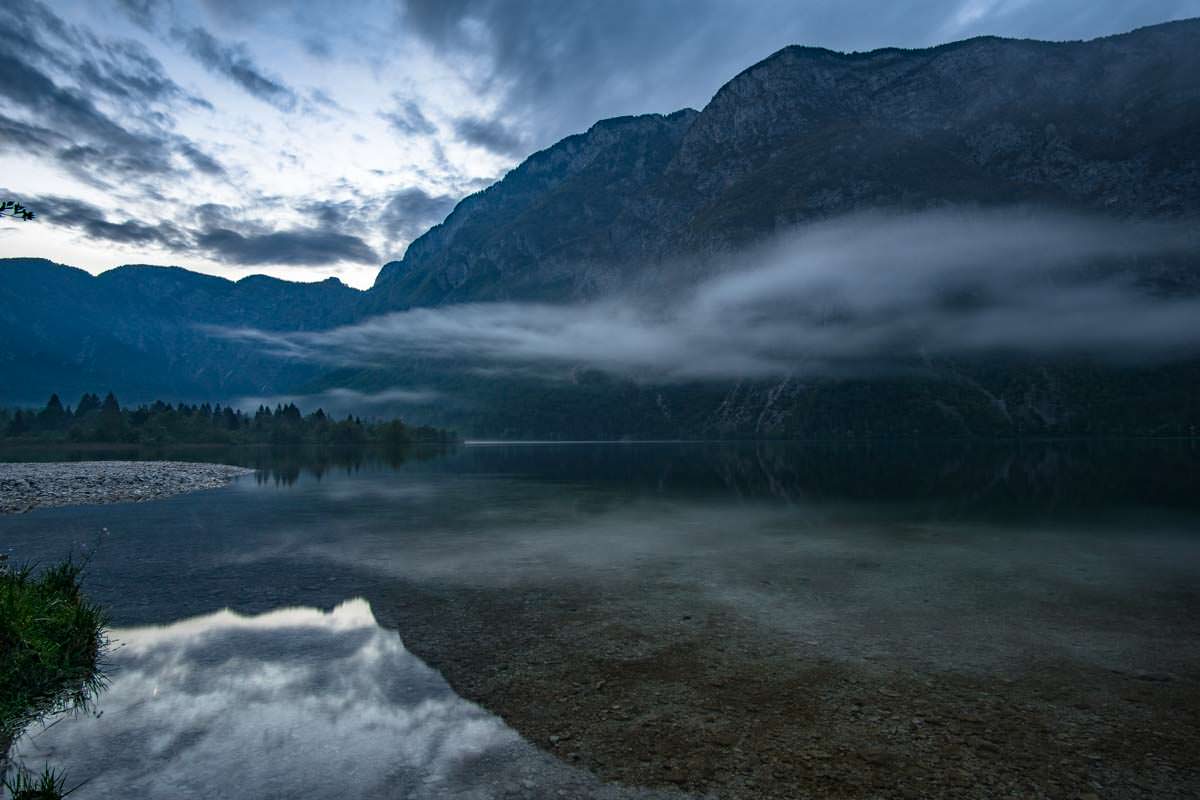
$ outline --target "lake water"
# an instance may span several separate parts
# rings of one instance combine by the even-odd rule
[[[259,468],[228,487],[145,503],[43,510],[0,519],[0,550],[23,562],[87,556],[87,590],[112,615],[112,681],[96,716],[67,720],[23,739],[19,757],[36,769],[43,761],[66,769],[78,797],[396,797],[625,796],[627,790],[600,784],[591,774],[645,782],[620,764],[548,745],[540,733],[570,727],[570,712],[514,710],[512,698],[560,661],[563,673],[652,661],[673,646],[725,653],[725,643],[761,642],[773,658],[932,675],[1014,679],[1049,664],[1191,686],[1200,660],[1200,443],[1179,441],[1000,445],[626,444],[477,444],[403,454],[205,452],[205,458]],[[465,687],[505,719],[460,696],[450,685]],[[412,650],[444,664],[447,680]]]

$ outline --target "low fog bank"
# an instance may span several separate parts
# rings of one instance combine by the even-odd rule
[[[450,363],[475,372],[510,371],[553,377],[581,366],[648,383],[886,372],[938,357],[1081,356],[1119,364],[1185,359],[1200,353],[1200,297],[1192,259],[1200,243],[1194,233],[1177,226],[1014,209],[939,211],[904,215],[869,213],[802,227],[748,250],[664,269],[656,290],[610,296],[587,304],[487,303],[416,309],[371,318],[354,325],[318,332],[280,333],[249,329],[214,329],[214,335],[254,343],[277,356],[345,367],[386,367],[418,359]]]
[[[223,611],[162,626],[114,630],[112,683],[99,699],[100,715],[65,720],[20,740],[16,755],[32,766],[44,760],[66,771],[71,783],[83,783],[73,797],[201,798],[228,797],[486,798],[509,795],[532,784],[573,791],[572,796],[624,797],[632,794],[595,790],[592,779],[575,773],[528,744],[496,717],[456,695],[439,675],[406,650],[397,634],[378,627],[368,602],[357,598],[326,612],[311,608],[289,608],[251,617]]]
[[[434,390],[394,388],[376,392],[361,392],[345,388],[332,388],[323,391],[305,394],[268,395],[239,397],[230,401],[230,405],[252,414],[260,406],[272,407],[295,403],[305,413],[320,408],[337,418],[350,414],[372,416],[381,414],[387,416],[399,409],[421,408],[438,402],[442,399],[442,394]]]

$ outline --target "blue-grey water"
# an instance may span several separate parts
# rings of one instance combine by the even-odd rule
[[[114,628],[110,689],[99,700],[100,716],[68,720],[22,740],[19,755],[28,765],[60,765],[80,787],[77,797],[540,796],[550,790],[593,796],[619,792],[531,746],[497,717],[462,698],[407,649],[404,594],[527,591],[532,587],[640,587],[612,610],[654,640],[656,620],[698,609],[737,615],[738,625],[829,659],[906,663],[918,668],[1004,673],[1031,661],[1063,660],[1128,673],[1194,673],[1200,651],[1200,444],[1176,442],[873,445],[755,444],[478,444],[400,454],[202,451],[205,459],[252,465],[259,470],[227,487],[144,503],[51,509],[0,519],[0,549],[17,562],[86,557],[88,594],[109,610]]]

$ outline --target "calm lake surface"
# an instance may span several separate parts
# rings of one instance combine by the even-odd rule
[[[1193,441],[984,444],[830,445],[795,444],[476,444],[402,454],[199,451],[182,456],[253,466],[259,471],[224,488],[138,504],[48,509],[0,519],[0,550],[20,562],[87,556],[87,591],[112,614],[112,686],[100,700],[101,717],[66,721],[24,739],[19,756],[36,769],[43,761],[65,768],[80,797],[543,796],[549,788],[574,796],[625,796],[626,790],[600,786],[588,771],[529,743],[500,718],[459,696],[439,673],[409,651],[424,636],[450,662],[426,597],[437,597],[448,635],[473,621],[457,599],[518,596],[572,613],[590,597],[614,597],[607,607],[639,632],[636,646],[649,650],[676,635],[665,621],[716,620],[700,640],[734,630],[786,644],[794,655],[850,664],[900,664],[924,674],[1017,675],[1031,664],[1072,663],[1086,669],[1166,680],[1196,675],[1200,660],[1200,443]],[[509,656],[469,637],[454,642],[470,669],[504,669]],[[587,648],[605,647],[589,632]]]

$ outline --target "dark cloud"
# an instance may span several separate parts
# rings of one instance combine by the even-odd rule
[[[237,25],[255,21],[259,19],[263,14],[280,9],[285,9],[300,5],[296,0],[255,0],[251,3],[244,0],[201,0],[201,4],[211,17],[223,23]],[[324,7],[328,12],[328,4],[320,3]]]
[[[437,132],[437,128],[424,114],[415,101],[402,99],[394,96],[396,107],[392,110],[378,112],[378,116],[388,122],[391,127],[400,133],[406,135],[431,135]]]
[[[173,102],[179,100],[203,104],[204,100],[192,96],[169,78],[160,62],[136,41],[101,39],[89,30],[68,24],[42,4],[33,2],[0,6],[0,49],[52,75],[57,83],[73,84],[92,97],[105,96],[123,105],[132,104],[134,111],[143,112],[152,104]]]
[[[192,165],[196,170],[209,175],[223,175],[225,171],[221,164],[189,142],[183,142],[179,147],[181,153]]]
[[[494,303],[415,309],[324,332],[288,334],[227,330],[227,336],[258,342],[277,355],[340,364],[388,365],[409,358],[442,359],[466,369],[513,369],[556,377],[580,365],[643,381],[657,382],[879,372],[959,355],[1080,355],[1124,363],[1190,357],[1200,351],[1200,296],[1161,297],[1148,290],[1123,268],[1132,262],[1194,251],[1194,234],[1177,228],[1018,211],[938,212],[906,216],[865,214],[802,228],[771,243],[720,258],[716,263],[679,265],[678,284],[581,305]]]
[[[417,237],[432,225],[441,222],[453,208],[457,201],[455,197],[447,195],[433,195],[415,186],[395,193],[385,205],[379,218],[380,223],[390,240],[410,240]]]
[[[332,44],[326,39],[316,36],[307,36],[302,41],[302,46],[307,53],[315,58],[323,60],[329,60],[333,58],[334,53]]]
[[[62,87],[33,67],[0,51],[0,72],[6,79],[0,82],[0,96],[31,113],[41,124],[38,128],[54,130],[59,137],[76,143],[61,148],[51,154],[65,167],[86,181],[104,184],[101,175],[132,177],[168,174],[176,170],[171,159],[176,137],[132,132],[119,125],[99,110],[91,100],[79,91]]]
[[[41,156],[66,145],[66,140],[57,132],[44,127],[29,124],[0,114],[0,151],[15,150]]]
[[[116,223],[99,220],[94,220],[81,227],[88,236],[94,239],[105,240],[120,244],[144,246],[158,246],[179,252],[188,246],[183,232],[169,223],[146,224],[133,220]]]
[[[218,227],[201,232],[196,237],[197,245],[208,252],[219,261],[239,265],[284,264],[302,266],[318,266],[340,261],[369,264],[379,264],[379,258],[372,248],[359,237],[317,228],[304,228],[264,233],[243,234],[231,229]]]
[[[886,3],[875,0],[759,0],[751,4],[719,0],[580,0],[400,0],[403,24],[461,68],[481,92],[502,95],[505,112],[520,120],[533,150],[585,129],[599,118],[703,106],[721,85],[745,68],[790,43],[862,51],[886,46],[921,47],[982,34],[1049,39],[1081,39],[1123,32],[1139,26],[1200,14],[1198,0],[1131,3],[1118,0],[1063,0],[1041,3],[980,2],[976,0],[929,0],[919,3]]]
[[[457,119],[454,128],[455,132],[462,140],[500,155],[516,158],[527,155],[529,150],[523,136],[499,120],[473,116]]]
[[[394,193],[354,200],[313,200],[291,207],[314,227],[332,233],[348,234],[363,237],[381,233],[390,245],[410,241],[426,231],[429,227],[442,221],[454,206],[459,198],[455,195],[430,193],[418,187],[410,187]],[[236,216],[224,211],[219,218],[226,220],[221,226],[240,229],[244,234],[255,230],[238,223]]]
[[[192,207],[186,217],[195,226],[205,225],[209,227],[238,227],[241,223],[241,214],[231,206],[219,203],[207,202]]]
[[[36,202],[41,218],[47,221],[69,223],[74,223],[81,226],[92,221],[105,219],[105,214],[98,206],[76,198],[48,195],[37,197]]]
[[[66,23],[38,0],[31,0],[26,3],[8,3],[0,5],[0,40],[6,49],[23,51],[28,54],[51,55],[45,44],[45,40],[55,40],[79,44],[80,35],[76,29]]]
[[[339,261],[378,264],[378,255],[360,238],[337,230],[359,206],[348,203],[313,204],[301,208],[316,223],[311,227],[286,230],[272,230],[246,221],[243,214],[225,205],[210,203],[194,207],[186,220],[146,222],[129,218],[112,222],[110,212],[94,204],[77,198],[51,195],[24,198],[27,206],[35,209],[42,222],[78,231],[92,239],[126,246],[155,247],[182,254],[202,254],[232,265],[288,264],[304,266],[328,264]],[[18,195],[10,190],[1,189],[7,197]]]
[[[312,104],[343,113],[352,113],[336,101],[326,91],[319,89],[311,89],[308,93],[309,100]]]
[[[188,236],[180,227],[168,222],[149,224],[137,220],[127,219],[121,222],[110,222],[104,210],[93,204],[74,198],[47,195],[34,198],[31,202],[36,206],[40,219],[45,223],[53,224],[81,231],[90,238],[124,245],[157,246],[170,250],[179,251],[187,249],[190,244]]]
[[[0,82],[0,95],[16,105],[24,108],[67,129],[76,130],[107,140],[120,140],[131,135],[98,110],[92,101],[81,92],[59,86],[44,73],[7,52],[0,51],[0,72],[6,79]]]
[[[136,24],[146,30],[152,30],[156,27],[159,16],[169,4],[169,0],[115,0],[116,6]]]
[[[270,76],[258,67],[244,44],[222,42],[200,26],[187,29],[176,28],[172,30],[172,37],[185,46],[189,53],[207,69],[216,74],[222,75],[242,87],[247,93],[288,113],[297,107],[298,94],[279,79]]]
[[[502,94],[502,107],[527,122],[528,151],[590,126],[598,118],[634,113],[670,111],[703,102],[724,81],[745,66],[794,40],[802,16],[791,2],[773,14],[764,11],[772,2],[734,8],[711,0],[664,0],[652,3],[623,0],[611,2],[561,3],[550,0],[404,0],[402,4],[406,25],[438,50],[453,56],[481,93]],[[503,154],[514,155],[519,149],[514,131],[505,135],[475,120],[466,120],[459,135]]]
[[[132,42],[114,42],[94,51],[96,57],[84,60],[79,65],[77,74],[81,86],[86,86],[89,90],[102,92],[121,103],[132,103],[144,108],[153,103],[165,103],[186,96],[185,92],[167,76],[161,64],[139,44]]]
[[[348,230],[359,232],[367,228],[366,218],[370,213],[364,206],[370,206],[371,200],[364,203],[347,200],[338,201],[328,200],[316,200],[302,203],[295,209],[307,219],[315,223],[315,226],[327,230],[344,232]]]
[[[174,122],[168,111],[175,103],[204,104],[169,78],[160,63],[137,43],[126,41],[102,41],[89,32],[67,24],[39,2],[0,6],[0,68],[6,76],[0,84],[0,97],[32,120],[24,123],[6,115],[0,126],[0,144],[51,159],[83,180],[101,187],[178,174],[190,166],[208,174],[220,174],[222,167],[195,144],[173,131]],[[100,103],[112,103],[123,110],[120,123],[100,108]]]

